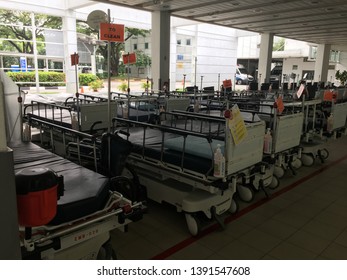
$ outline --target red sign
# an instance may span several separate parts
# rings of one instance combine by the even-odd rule
[[[232,87],[232,83],[231,79],[227,80],[224,80],[223,83],[223,87],[226,88],[231,88]]]
[[[79,62],[79,55],[76,53],[75,53],[71,55],[71,66],[77,65]]]
[[[132,64],[136,63],[136,53],[129,53],[131,54],[127,54],[123,55],[123,62],[125,65],[128,64]]]
[[[280,115],[282,113],[284,109],[284,105],[282,96],[279,96],[276,101],[277,107],[277,111]]]
[[[100,40],[116,42],[124,42],[124,25],[114,24],[104,23],[100,23]]]

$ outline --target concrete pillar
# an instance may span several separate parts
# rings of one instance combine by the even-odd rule
[[[273,34],[269,33],[263,33],[265,34],[261,34],[261,39],[259,56],[258,75],[258,80],[259,86],[263,83],[269,83],[270,78],[271,66],[272,57],[273,41]]]
[[[77,44],[76,21],[76,17],[75,12],[71,10],[67,10],[65,15],[63,18],[64,45],[64,63],[66,78],[66,91],[69,93],[76,93],[76,77],[75,66],[71,66],[71,54],[77,53]]]
[[[152,69],[153,89],[162,89],[164,82],[169,82],[170,60],[170,13],[166,11],[153,11],[152,14],[152,48],[151,52],[152,56]]]
[[[20,249],[18,224],[16,200],[15,180],[14,173],[13,154],[11,150],[7,148],[5,108],[5,100],[2,81],[0,84],[0,166],[2,181],[0,188],[0,213],[1,211],[0,220],[1,229],[0,232],[0,260],[10,260],[21,259]]]
[[[315,65],[314,80],[316,82],[325,82],[330,81],[327,76],[328,76],[328,72],[330,55],[330,51],[331,45],[327,44],[319,44],[317,48],[317,53]]]
[[[2,178],[2,182],[0,189],[0,210],[2,214],[0,217],[1,230],[0,233],[0,260],[14,260],[21,259],[18,222],[17,213],[16,194],[13,158],[13,152],[9,149],[5,152],[0,150],[0,166]]]
[[[176,90],[177,86],[176,88],[177,70],[176,71],[177,62],[177,37],[176,28],[172,28],[171,30],[170,37],[171,42],[170,49],[171,49],[170,56],[170,90]],[[182,80],[183,80],[183,76],[181,77],[178,78]],[[182,88],[182,85],[180,85],[180,88]]]

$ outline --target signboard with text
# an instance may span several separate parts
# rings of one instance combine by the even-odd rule
[[[113,42],[124,42],[124,25],[117,24],[103,23],[104,22],[100,23],[100,40],[108,41]]]
[[[71,66],[78,65],[79,61],[79,55],[76,53],[72,54],[71,55]]]
[[[137,63],[136,62],[136,53],[131,53],[129,54],[124,54],[123,57],[123,61],[124,65],[131,64]]]

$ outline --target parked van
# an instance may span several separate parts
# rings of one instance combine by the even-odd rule
[[[275,82],[279,83],[281,81],[282,71],[282,65],[277,65],[273,68],[272,69],[270,75],[270,82]]]
[[[250,75],[249,76],[247,69],[243,66],[244,65],[238,64],[236,68],[236,83],[240,85],[243,84],[248,84],[250,82],[254,81],[254,77]]]

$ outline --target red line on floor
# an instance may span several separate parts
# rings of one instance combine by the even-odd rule
[[[284,193],[288,192],[302,183],[318,175],[334,166],[339,163],[347,159],[347,154],[345,156],[329,164],[324,166],[313,172],[301,178],[293,183],[274,193],[270,197],[266,197],[260,200],[232,215],[224,219],[225,225],[237,219],[250,212],[256,208],[268,202]],[[168,258],[168,257],[192,244],[207,235],[221,227],[217,224],[213,224],[205,229],[197,236],[192,236],[175,245],[171,247],[159,254],[150,259],[157,260],[162,260]]]

